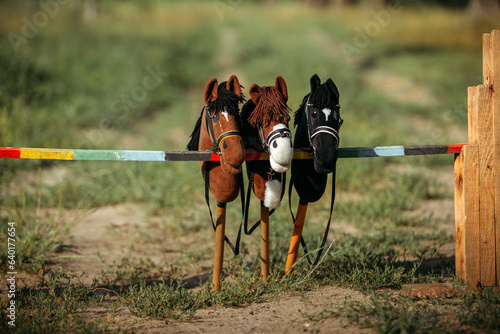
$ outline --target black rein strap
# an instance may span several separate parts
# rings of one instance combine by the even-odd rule
[[[205,109],[207,130],[213,142],[213,147],[208,150],[220,155],[220,143],[226,138],[232,136],[240,136],[239,132],[234,130],[225,132],[220,135],[218,139],[215,138],[215,133],[213,127],[212,118],[217,121],[216,117],[221,117],[217,114],[211,117],[209,108],[206,105]],[[244,217],[244,207],[245,203],[244,190],[244,182],[242,173],[240,173],[240,187],[241,209],[242,216],[236,240],[234,244],[228,239],[226,235],[223,237],[235,256],[239,255],[239,249],[241,237],[241,233]],[[205,172],[204,176],[205,184],[205,198],[214,231],[216,230],[216,226],[214,222],[213,216],[210,205],[209,188],[210,188],[209,173],[209,165],[212,162],[205,162]],[[225,206],[225,203],[221,204]]]
[[[318,263],[320,259],[326,243],[329,232],[333,210],[335,198],[335,192],[336,170],[336,164],[332,173],[332,188],[330,208],[329,217],[324,233],[323,237],[318,253],[313,261],[311,261],[307,247],[302,235],[300,240],[302,247],[308,263],[310,266],[314,266]],[[289,191],[289,207],[290,211],[294,224],[296,219],[292,211],[291,204],[291,197],[293,185],[293,175],[290,180]]]
[[[240,244],[242,227],[244,218],[244,207],[245,203],[244,184],[243,176],[244,175],[240,174],[240,188],[241,208],[242,216],[235,243],[234,244],[230,241],[226,235],[224,237],[226,242],[232,251],[235,256],[239,255],[239,248]],[[205,198],[207,206],[208,207],[211,220],[214,231],[216,230],[216,226],[213,219],[213,216],[210,205],[209,190],[209,170],[208,166],[205,166]],[[222,204],[225,205],[225,203]]]
[[[245,235],[251,235],[256,228],[260,226],[261,220],[259,220],[248,230],[248,222],[250,202],[251,195],[251,191],[253,187],[254,181],[255,171],[251,170],[249,173],[249,184],[247,190],[247,198],[245,207],[244,220],[244,231]],[[285,173],[281,173],[282,177],[281,200],[284,196],[286,185],[286,171]],[[269,217],[273,214],[276,209],[272,209],[269,213]]]

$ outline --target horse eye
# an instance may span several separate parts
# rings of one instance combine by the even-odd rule
[[[312,116],[313,118],[317,118],[318,114],[318,112],[315,108],[312,112]]]
[[[214,123],[218,122],[219,118],[219,113],[216,113],[212,118],[212,120]]]

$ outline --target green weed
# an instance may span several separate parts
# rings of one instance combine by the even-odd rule
[[[6,313],[2,312],[0,326],[3,333],[53,333],[66,331],[73,332],[104,333],[108,332],[108,325],[99,320],[95,321],[86,321],[79,318],[80,314],[90,307],[101,304],[104,299],[103,295],[93,293],[90,288],[78,282],[78,276],[61,273],[49,273],[49,279],[42,281],[40,286],[30,287],[20,287],[16,295],[16,312],[15,327],[8,325]],[[2,309],[7,309],[8,299],[2,299]]]
[[[499,302],[500,294],[496,288],[489,288],[483,294],[466,289],[458,298],[449,300],[441,299],[426,301],[413,300],[400,295],[390,295],[387,291],[381,292],[371,292],[368,304],[348,300],[344,301],[344,305],[338,313],[332,312],[332,316],[339,316],[351,323],[355,323],[361,326],[371,328],[380,333],[437,333],[484,332],[494,333],[500,329],[498,322]]]

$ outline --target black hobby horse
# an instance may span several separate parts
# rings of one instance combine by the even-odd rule
[[[339,93],[337,87],[329,77],[322,85],[320,79],[315,73],[310,80],[310,86],[311,92],[305,96],[300,107],[295,113],[294,124],[297,127],[294,140],[294,149],[308,148],[313,155],[313,159],[293,159],[291,167],[291,178],[290,191],[293,184],[300,198],[292,236],[286,264],[286,272],[288,274],[298,254],[299,240],[302,244],[307,256],[307,249],[301,236],[307,209],[309,203],[318,201],[325,192],[328,174],[332,173],[333,177],[332,184],[332,195],[330,215],[319,252],[312,263],[308,256],[308,262],[313,265],[317,263],[320,257],[327,238],[335,196],[335,176],[339,142],[339,129],[343,122],[340,116]]]

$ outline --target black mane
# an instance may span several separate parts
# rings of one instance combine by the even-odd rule
[[[242,107],[240,117],[241,115],[240,126],[240,133],[242,136],[242,138],[246,138],[250,135],[252,128],[249,123],[248,119],[253,111],[254,111],[256,106],[252,99],[249,99]]]
[[[228,114],[239,118],[239,103],[244,101],[244,97],[243,93],[239,96],[230,90],[226,89],[226,81],[219,84],[217,94],[217,99],[207,104],[207,107],[210,111],[212,116],[224,109]],[[239,87],[243,88],[242,86]]]
[[[198,150],[201,126],[201,123],[202,117],[204,113],[204,107],[201,112],[200,116],[197,121],[194,129],[191,135],[190,136],[190,140],[186,147],[188,151],[196,151]]]
[[[234,116],[238,125],[240,122],[239,103],[244,101],[244,97],[243,93],[239,96],[230,90],[226,89],[226,85],[227,81],[226,81],[219,84],[217,94],[217,99],[208,103],[206,107],[210,112],[212,116],[219,112],[223,110],[228,112],[228,114]],[[203,108],[201,112],[200,116],[190,137],[190,141],[187,145],[187,150],[192,151],[198,150],[200,134],[201,132],[201,121],[204,114],[205,108]],[[243,88],[242,86],[239,87]]]
[[[333,109],[339,102],[339,94],[337,88],[331,79],[329,79],[317,87],[314,92],[307,94],[303,99],[299,109],[295,112],[294,117],[294,126],[296,126],[300,123],[307,101],[315,107],[319,109],[328,108]]]

